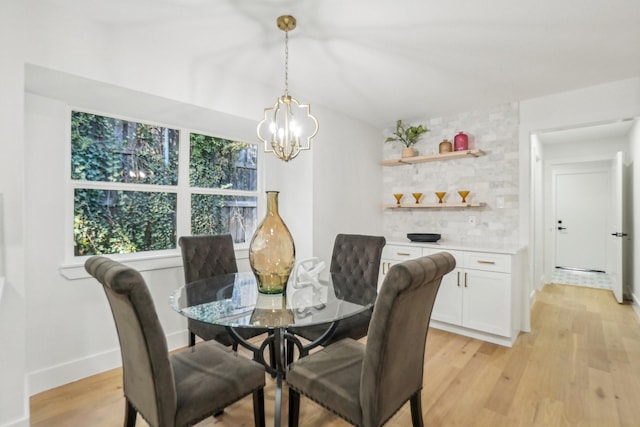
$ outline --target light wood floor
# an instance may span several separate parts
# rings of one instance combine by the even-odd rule
[[[507,348],[432,329],[428,337],[422,398],[425,424],[429,426],[607,426],[640,426],[640,324],[630,305],[618,305],[609,291],[571,286],[547,285],[538,295],[532,314],[532,331],[520,335],[514,347]],[[32,396],[31,401],[31,426],[68,427],[78,426],[109,427],[122,425],[124,402],[122,395],[120,370],[114,370]],[[222,416],[205,420],[197,426],[252,426],[252,402],[250,397],[227,408]],[[338,427],[347,424],[303,397],[301,404],[301,425],[315,427],[325,426]],[[411,426],[409,409],[407,404],[386,424],[391,427]],[[265,402],[268,424],[272,423],[274,407],[274,382],[269,379]],[[140,418],[136,426],[148,426]],[[286,421],[286,404],[282,415]]]

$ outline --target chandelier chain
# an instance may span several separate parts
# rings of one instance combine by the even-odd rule
[[[285,96],[288,96],[288,31],[285,31],[285,92]]]

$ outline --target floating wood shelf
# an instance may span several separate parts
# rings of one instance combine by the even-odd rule
[[[393,159],[389,159],[380,161],[380,164],[384,166],[399,166],[404,165],[446,160],[451,160],[471,157],[476,158],[486,154],[481,150],[475,150],[469,150],[455,151],[447,153],[437,154],[422,156],[409,157]]]
[[[486,202],[468,202],[466,203],[427,203],[399,204],[387,204],[383,205],[384,208],[403,209],[432,208],[463,208],[478,207],[482,207],[486,206]]]

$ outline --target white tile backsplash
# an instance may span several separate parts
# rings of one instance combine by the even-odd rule
[[[486,202],[486,207],[464,208],[386,209],[384,213],[384,232],[388,241],[406,241],[406,234],[412,232],[433,232],[442,234],[442,242],[449,241],[506,245],[518,243],[519,202],[518,189],[519,182],[518,157],[518,103],[509,103],[486,109],[471,111],[448,117],[441,117],[410,124],[425,123],[430,130],[415,146],[421,156],[438,153],[438,145],[445,138],[452,141],[458,132],[463,131],[469,136],[469,148],[483,150],[486,156],[390,167],[383,167],[383,204],[395,203],[393,193],[404,193],[403,203],[414,203],[412,192],[424,192],[422,203],[437,202],[436,191],[447,191],[445,201],[460,202],[459,190],[471,190],[468,201]],[[402,146],[398,143],[384,143],[383,148],[383,158],[388,159],[399,157]],[[500,209],[497,205],[497,196],[503,197],[505,207]],[[475,216],[477,225],[473,226],[469,224],[469,216]],[[382,140],[391,134],[392,129],[388,129]]]

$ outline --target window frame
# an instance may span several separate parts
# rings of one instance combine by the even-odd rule
[[[109,189],[127,191],[146,191],[175,193],[177,198],[176,211],[176,233],[178,237],[191,234],[191,194],[204,194],[250,196],[255,196],[257,205],[257,218],[264,217],[264,202],[261,196],[264,192],[265,180],[265,156],[258,141],[249,141],[210,130],[197,129],[180,122],[169,123],[155,121],[147,117],[135,117],[83,107],[68,105],[65,118],[66,146],[64,174],[65,190],[65,243],[64,254],[65,263],[60,267],[61,274],[70,279],[87,277],[83,265],[90,255],[78,256],[74,255],[74,194],[76,188],[99,189]],[[71,120],[73,111],[98,115],[123,120],[179,130],[178,155],[178,185],[164,185],[72,180],[71,173]],[[255,145],[257,149],[257,186],[255,191],[195,187],[191,187],[189,178],[190,160],[190,137],[192,133]],[[142,271],[183,266],[180,250],[176,240],[176,248],[120,254],[104,254],[110,258],[124,262]],[[239,258],[244,258],[248,256],[249,241],[233,245]]]

